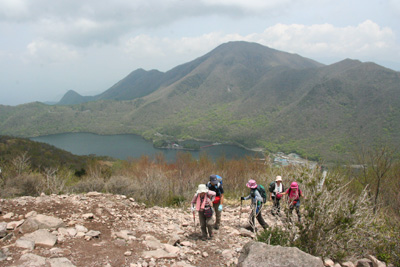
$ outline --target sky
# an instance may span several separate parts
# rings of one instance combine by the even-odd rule
[[[300,55],[328,65],[348,58],[374,63],[400,72],[400,0],[184,0],[0,0],[0,105],[17,105],[37,101],[59,101],[67,91],[73,90],[82,95],[95,95],[103,92],[138,68],[149,70],[156,69],[164,72],[202,56],[221,44],[231,41],[244,41],[255,42],[275,49]]]

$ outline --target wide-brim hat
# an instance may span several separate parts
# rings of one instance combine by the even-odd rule
[[[200,184],[198,187],[197,193],[199,194],[202,193],[207,193],[208,191],[208,189],[206,185],[204,184]]]
[[[282,177],[280,176],[276,176],[276,180],[274,181],[282,181]]]
[[[253,189],[257,188],[257,184],[255,180],[251,179],[251,181],[250,179],[246,185],[247,187]]]

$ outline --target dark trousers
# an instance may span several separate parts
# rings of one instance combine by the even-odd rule
[[[261,226],[265,229],[269,226],[268,225],[265,221],[262,216],[262,214],[261,210],[262,204],[256,208],[254,207],[252,207],[252,212],[250,216],[250,224],[254,229],[252,229],[253,231],[255,228],[255,218],[256,216],[257,220]]]
[[[298,201],[294,204],[290,204],[289,207],[289,215],[291,215],[293,211],[293,209],[296,209],[297,217],[298,215],[298,219],[299,223],[301,221],[300,206],[300,200],[296,200]]]
[[[276,211],[279,213],[280,211],[280,199],[276,198],[276,196],[273,196],[271,197],[273,201],[273,208],[271,211],[273,214],[275,210]]]
[[[213,203],[213,208],[215,212],[216,217],[215,226],[219,226],[218,227],[220,226],[221,216],[222,211],[219,211],[218,208],[220,204],[219,205],[219,201],[217,204]]]
[[[201,229],[203,238],[204,237],[212,236],[212,229],[213,221],[212,217],[206,218],[204,215],[204,211],[199,211],[198,213]],[[207,233],[208,230],[208,235]]]

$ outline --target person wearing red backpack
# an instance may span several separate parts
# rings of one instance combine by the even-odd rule
[[[202,240],[211,239],[213,238],[212,230],[212,226],[213,222],[212,218],[213,212],[212,208],[213,202],[215,199],[216,192],[209,190],[205,184],[200,184],[191,202],[191,206],[192,212],[198,211],[198,213],[202,234]],[[208,229],[208,234],[207,232]]]
[[[276,215],[281,216],[280,211],[280,200],[282,196],[282,194],[281,193],[285,191],[284,185],[283,185],[281,176],[276,176],[276,180],[269,185],[270,196],[269,200],[272,201],[273,201],[273,207],[271,210],[271,214],[275,216]]]
[[[298,217],[298,221],[301,222],[300,205],[300,197],[304,197],[305,198],[301,190],[300,190],[297,182],[292,182],[289,189],[285,192],[280,194],[283,195],[288,195],[289,213],[289,217],[292,213],[294,208],[296,209],[296,212]]]
[[[220,226],[221,218],[221,214],[223,209],[224,191],[222,183],[218,178],[221,178],[217,175],[214,174],[210,176],[210,180],[207,184],[208,189],[215,192],[216,194],[215,199],[213,202],[213,207],[215,212],[216,218],[214,229],[218,230]]]

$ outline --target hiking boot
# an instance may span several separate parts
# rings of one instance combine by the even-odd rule
[[[207,240],[207,236],[202,236],[201,239],[202,241],[206,241]]]
[[[208,240],[212,240],[213,239],[213,235],[210,235],[208,238]]]
[[[219,225],[214,225],[214,229],[217,230],[219,229]]]

